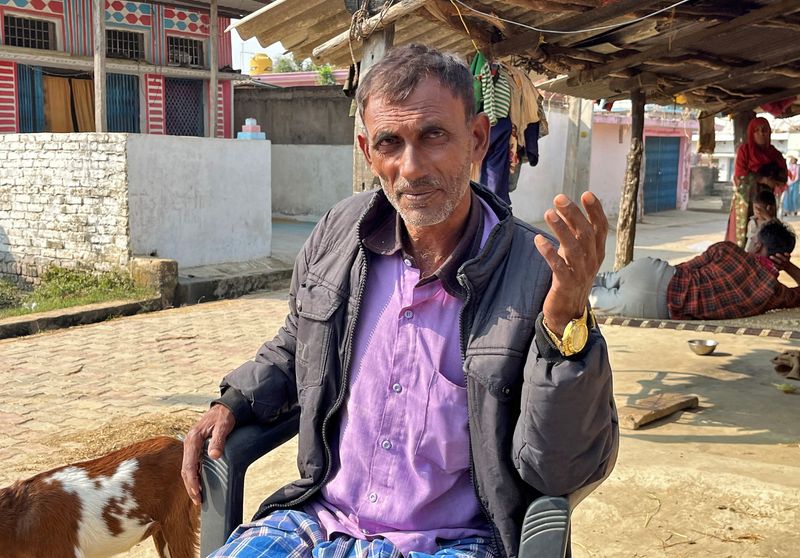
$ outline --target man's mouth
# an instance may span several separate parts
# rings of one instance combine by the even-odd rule
[[[425,201],[436,191],[432,190],[428,191],[420,192],[405,192],[401,193],[401,196],[406,198],[411,201]]]

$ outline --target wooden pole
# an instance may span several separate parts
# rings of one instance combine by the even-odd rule
[[[636,89],[631,92],[632,111],[631,144],[627,159],[627,166],[621,199],[617,225],[616,248],[614,269],[619,270],[633,260],[634,245],[638,210],[638,200],[643,149],[643,139],[645,95],[642,90]]]
[[[93,0],[94,38],[94,97],[95,119],[95,132],[103,132],[107,131],[106,105],[106,74],[105,61],[106,57],[105,14],[105,0]]]
[[[209,90],[209,127],[208,136],[212,138],[216,138],[217,130],[218,81],[218,70],[219,32],[218,9],[217,0],[211,0],[210,5],[210,67]]]
[[[754,119],[756,115],[752,110],[747,110],[734,113],[733,115],[734,135],[734,154],[739,146],[747,140],[747,129],[750,121]]]
[[[357,110],[355,116],[353,159],[353,189],[354,193],[370,190],[380,186],[379,180],[372,174],[371,170],[359,148],[358,141],[358,134],[366,135],[366,130]],[[361,61],[359,81],[363,80],[370,67],[379,61],[393,44],[394,34],[394,25],[389,25],[378,31],[373,32],[364,42]]]
[[[376,31],[380,28],[386,28],[396,20],[410,14],[426,5],[429,0],[401,0],[387,9],[385,13],[375,15],[369,18],[365,23],[362,29],[363,34],[368,34],[372,31]],[[350,33],[349,29],[318,46],[312,50],[312,55],[314,59],[319,60],[326,59],[330,57],[339,49],[348,47]]]

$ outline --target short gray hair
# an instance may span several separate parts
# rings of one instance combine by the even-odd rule
[[[461,59],[454,55],[420,44],[409,44],[389,50],[385,56],[371,68],[357,86],[356,97],[359,113],[362,119],[369,99],[378,96],[391,103],[400,103],[407,99],[421,82],[430,77],[434,78],[464,104],[466,120],[470,120],[476,113],[473,89],[473,77],[470,70]]]

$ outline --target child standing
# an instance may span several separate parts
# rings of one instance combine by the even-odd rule
[[[777,205],[775,196],[771,190],[763,189],[757,193],[753,200],[753,215],[748,222],[747,233],[747,239],[745,247],[745,251],[750,252],[754,252],[758,234],[761,227],[767,222],[777,218]]]

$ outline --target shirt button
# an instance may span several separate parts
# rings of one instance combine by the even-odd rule
[[[394,392],[398,393],[402,392],[402,387],[399,383],[395,383],[392,387],[392,388]]]
[[[368,535],[370,534],[368,530],[362,528],[361,531],[363,534]]]
[[[404,257],[403,262],[407,267],[411,267],[412,266],[412,262],[410,258],[405,258]]]
[[[392,445],[391,441],[387,440],[383,440],[381,443],[381,447],[386,450],[387,450],[391,449]]]
[[[413,311],[409,310],[406,310],[404,313],[404,317],[408,319],[409,319],[413,318],[414,314]]]
[[[377,501],[378,497],[378,495],[374,492],[373,492],[369,494],[368,498],[370,502],[374,503]]]

